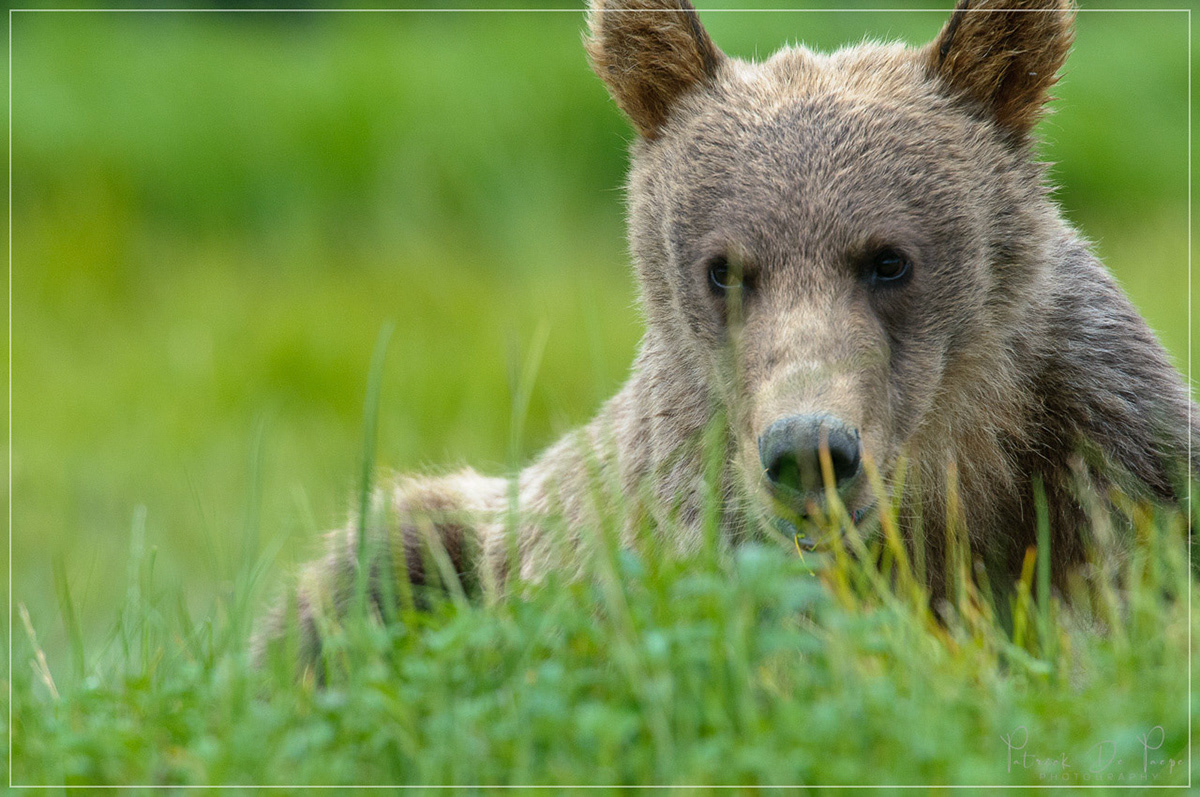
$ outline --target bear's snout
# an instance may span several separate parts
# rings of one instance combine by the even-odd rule
[[[858,429],[828,413],[814,413],[784,417],[773,422],[759,437],[758,444],[761,464],[773,489],[800,497],[821,492],[824,483],[820,462],[821,446],[827,446],[832,467],[833,478],[839,491],[849,487],[861,470],[861,443]]]

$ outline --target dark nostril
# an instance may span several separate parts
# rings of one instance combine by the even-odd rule
[[[842,438],[835,446],[831,441],[830,452],[835,479],[839,484],[857,475],[860,468],[860,449],[857,437],[850,439]]]
[[[759,439],[760,459],[768,478],[774,485],[788,488],[801,492],[809,492],[821,489],[823,482],[820,464],[820,449],[823,437],[827,442],[835,483],[840,485],[857,475],[862,464],[858,431],[836,417],[826,414],[808,414],[780,419],[771,424]]]

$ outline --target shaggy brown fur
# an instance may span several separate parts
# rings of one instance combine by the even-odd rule
[[[590,21],[592,35],[586,46],[594,68],[609,84],[614,99],[643,136],[654,138],[678,96],[698,83],[714,78],[722,55],[701,25],[695,10],[684,0],[674,5],[652,0],[633,0],[629,2],[605,2],[601,0],[595,4]]]
[[[1071,9],[1068,1],[1048,2],[1044,0],[1012,0],[999,5],[1005,11],[991,11],[983,4],[960,0],[955,14],[929,49],[929,69],[965,98],[977,104],[982,113],[993,115],[996,124],[1020,134],[1026,134],[1039,119],[1048,100],[1047,91],[1056,81],[1058,72],[1065,61],[1073,38]]]
[[[628,187],[630,241],[648,328],[627,384],[588,426],[554,445],[512,482],[466,472],[438,479],[402,481],[379,494],[380,533],[369,579],[373,596],[398,575],[418,584],[451,572],[502,587],[514,562],[527,580],[553,569],[574,572],[597,515],[597,484],[611,486],[648,511],[674,512],[672,544],[685,551],[700,544],[703,502],[712,493],[699,440],[717,417],[726,422],[728,481],[721,527],[731,539],[780,512],[779,493],[765,476],[759,439],[779,419],[834,416],[890,478],[903,456],[911,464],[902,517],[907,529],[921,516],[931,562],[941,562],[948,492],[955,486],[973,545],[998,573],[1012,574],[1035,535],[1033,479],[1043,479],[1049,504],[1057,578],[1082,560],[1086,525],[1076,486],[1118,483],[1139,495],[1173,502],[1188,479],[1189,394],[1150,330],[1049,197],[1044,166],[1034,161],[1031,133],[1071,42],[1071,11],[1063,0],[996,0],[958,7],[935,42],[917,50],[897,44],[866,44],[825,55],[792,46],[757,64],[724,56],[711,42],[685,0],[599,0],[590,14],[588,50],[598,74],[638,130]],[[328,554],[302,576],[297,599],[307,658],[317,650],[319,606],[337,616],[355,579],[357,547],[353,525],[331,536]],[[838,486],[847,509],[867,513],[874,499],[865,479],[853,475]],[[822,502],[816,492],[790,505],[801,514]],[[278,635],[283,611],[276,611],[260,639]]]

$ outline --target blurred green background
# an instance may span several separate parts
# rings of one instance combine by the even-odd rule
[[[582,13],[85,14],[17,12],[12,19],[12,509],[14,601],[26,603],[54,667],[66,640],[51,573],[61,561],[88,640],[104,640],[124,591],[132,525],[144,511],[147,545],[157,547],[156,571],[201,613],[229,589],[246,553],[260,544],[280,544],[275,586],[293,563],[313,554],[317,531],[340,522],[351,504],[362,450],[362,405],[372,347],[383,324],[396,322],[383,380],[378,459],[388,469],[444,468],[462,464],[503,472],[588,416],[623,380],[641,330],[624,245],[621,190],[629,131],[582,57]],[[1183,368],[1187,350],[1188,27],[1185,13],[1084,12],[1054,114],[1041,127],[1067,216],[1090,238]],[[829,50],[869,38],[925,42],[937,32],[947,12],[701,12],[716,41],[731,55],[764,57],[786,41]],[[513,383],[535,340],[548,340],[523,433],[512,447]]]

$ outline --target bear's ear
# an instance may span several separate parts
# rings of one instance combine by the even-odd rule
[[[1048,89],[1057,81],[1057,73],[1065,60],[1073,39],[1073,13],[1070,0],[959,0],[956,10],[926,53],[927,66],[953,93],[977,104],[1005,130],[1022,137],[1030,131],[1044,113]]]
[[[592,0],[588,21],[589,37],[585,43],[593,69],[606,84],[612,97],[643,137],[653,138],[657,135],[678,98],[688,90],[705,84],[713,79],[724,56],[711,40],[688,0]]]

